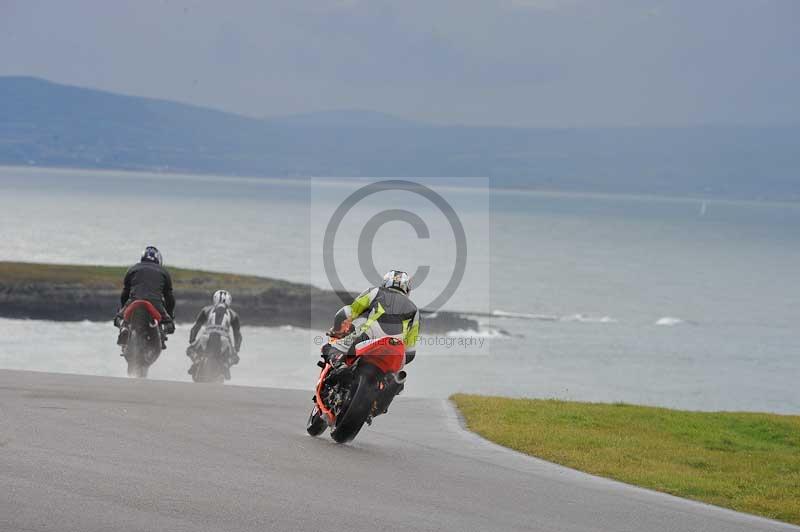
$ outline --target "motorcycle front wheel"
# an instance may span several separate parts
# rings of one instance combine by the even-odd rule
[[[327,427],[327,424],[322,413],[317,405],[315,405],[312,410],[309,416],[306,429],[309,435],[316,437],[323,433]]]
[[[361,370],[358,374],[351,385],[349,402],[336,418],[335,424],[331,431],[331,437],[338,443],[345,443],[353,440],[360,430],[371,412],[372,406],[377,396],[377,388],[376,379],[372,372]]]

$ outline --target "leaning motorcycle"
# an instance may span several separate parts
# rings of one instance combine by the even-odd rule
[[[160,355],[162,348],[161,314],[151,303],[145,300],[135,300],[125,310],[123,317],[130,330],[128,342],[123,348],[123,355],[127,362],[128,366],[127,372],[129,377],[146,378],[149,368]]]
[[[222,383],[226,380],[230,379],[229,361],[233,356],[233,349],[228,340],[218,333],[214,332],[209,335],[205,343],[205,347],[199,346],[198,352],[195,358],[195,364],[193,365],[191,375],[194,382],[203,383]]]
[[[402,387],[406,374],[402,371],[405,361],[405,343],[401,340],[392,336],[357,343],[355,350],[349,350],[342,363],[332,366],[329,357],[323,354],[323,361],[318,362],[321,370],[313,400],[315,404],[307,422],[307,432],[313,436],[321,435],[329,426],[332,439],[338,443],[345,443],[354,439],[365,423],[371,424],[373,418],[386,412],[391,401]],[[353,342],[358,333],[353,333],[342,339],[331,338],[330,343],[342,342],[346,346]]]

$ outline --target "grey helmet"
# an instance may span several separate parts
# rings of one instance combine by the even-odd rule
[[[223,305],[226,307],[230,307],[232,303],[232,296],[228,291],[224,290],[217,290],[213,295],[213,302],[214,306]]]
[[[395,270],[391,270],[386,273],[383,279],[383,287],[396,289],[406,294],[409,294],[411,289],[411,280],[409,276],[406,272]]]

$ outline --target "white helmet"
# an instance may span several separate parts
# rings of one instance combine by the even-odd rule
[[[213,301],[214,305],[218,305],[222,304],[229,308],[232,303],[232,296],[228,291],[224,290],[217,290],[213,295]]]
[[[383,286],[387,288],[393,288],[401,291],[406,294],[410,294],[411,285],[411,281],[409,276],[406,272],[394,270],[391,270],[386,273],[383,279]]]

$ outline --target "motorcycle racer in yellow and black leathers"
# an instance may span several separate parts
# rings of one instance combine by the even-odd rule
[[[403,340],[406,350],[406,365],[416,357],[416,345],[419,333],[420,320],[419,310],[409,297],[410,289],[410,280],[407,273],[391,269],[384,277],[382,285],[365,290],[349,305],[343,307],[335,314],[334,325],[329,333],[333,336],[341,336],[352,331],[352,322],[361,316],[367,319],[358,326],[360,334],[354,341],[353,345],[361,341],[382,338],[391,336]]]
[[[406,272],[391,270],[384,276],[382,285],[365,290],[349,305],[344,306],[336,313],[333,326],[328,334],[336,339],[355,333],[352,342],[343,343],[339,342],[324,345],[322,351],[323,357],[335,367],[340,366],[346,354],[355,352],[356,346],[362,342],[388,337],[392,337],[402,340],[405,346],[405,364],[409,363],[416,357],[416,346],[420,329],[420,313],[417,307],[409,298],[410,288],[410,278]],[[398,394],[403,388],[402,382],[398,382],[392,396]],[[356,329],[352,323],[359,318],[366,318]]]

